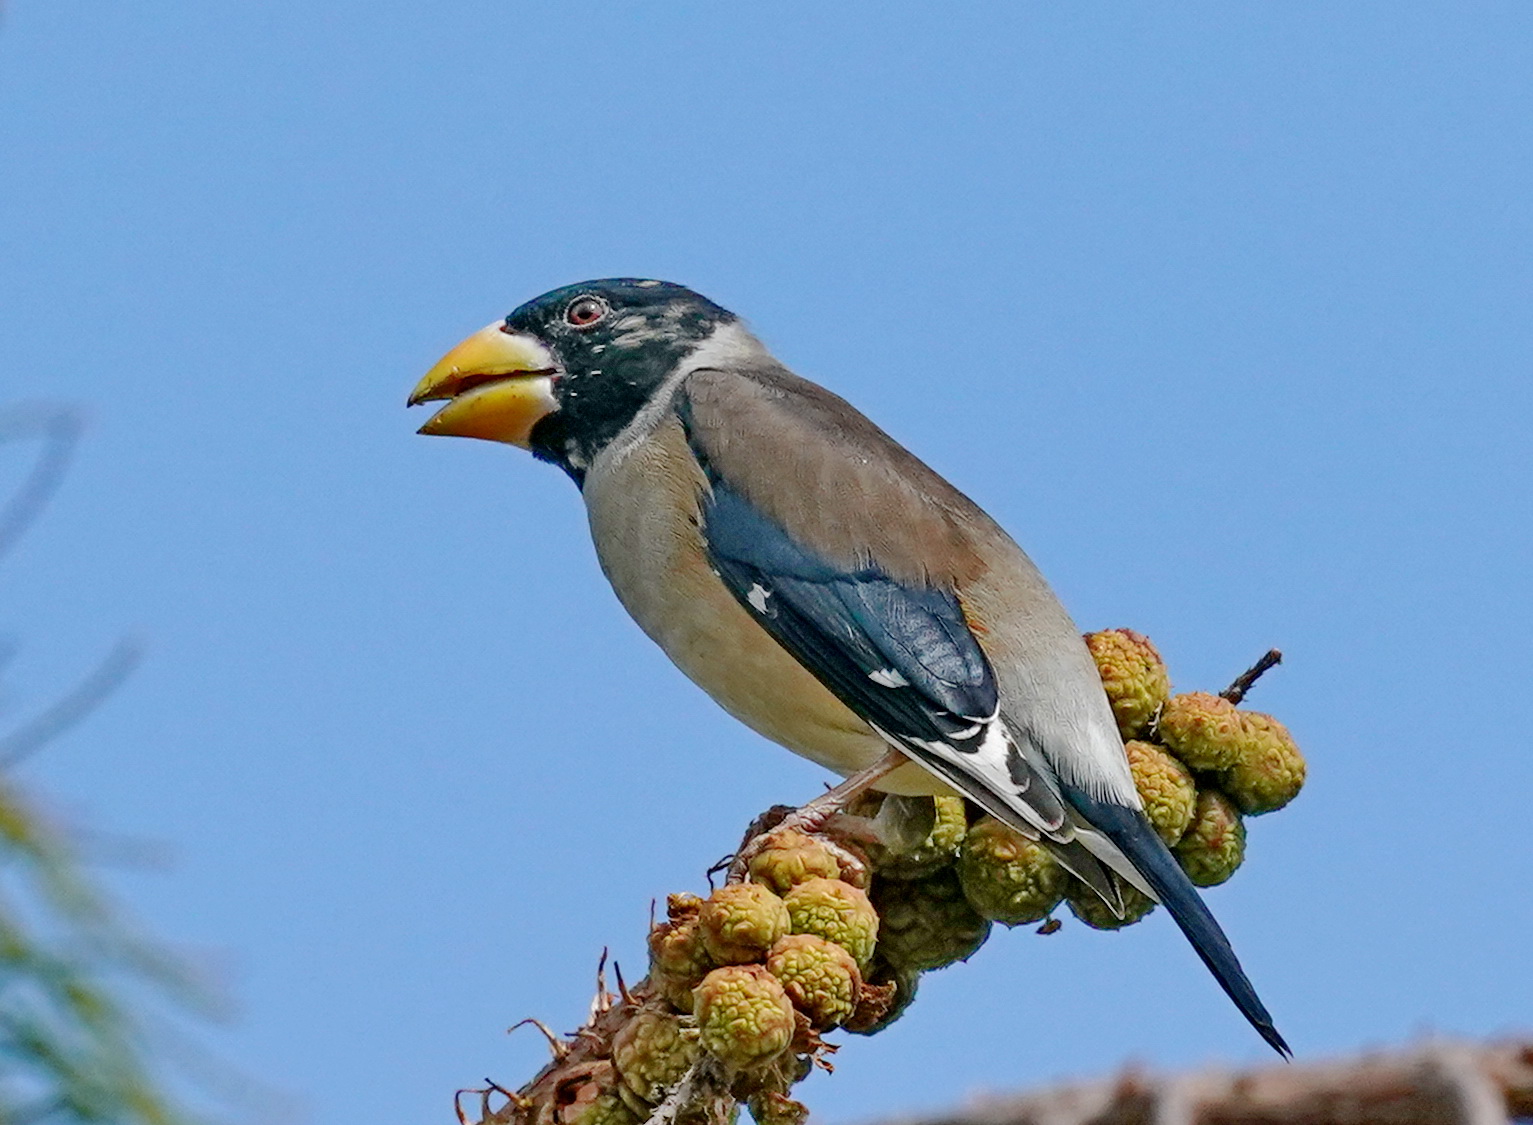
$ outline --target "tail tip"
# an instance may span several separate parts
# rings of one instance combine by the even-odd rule
[[[1284,1038],[1270,1021],[1265,1021],[1256,1024],[1256,1029],[1266,1043],[1270,1046],[1286,1061],[1290,1062],[1294,1059],[1293,1052]]]

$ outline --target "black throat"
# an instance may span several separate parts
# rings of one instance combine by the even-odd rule
[[[649,316],[625,332],[621,316],[605,343],[562,349],[564,366],[555,383],[555,395],[561,406],[534,426],[529,442],[534,455],[563,469],[579,485],[583,485],[585,473],[602,451],[631,423],[704,340],[723,325],[717,315],[705,316],[700,309],[689,315],[667,317],[664,324],[654,324]]]

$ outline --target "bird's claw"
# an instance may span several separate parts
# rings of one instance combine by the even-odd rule
[[[751,863],[760,855],[772,847],[782,832],[791,831],[812,838],[834,857],[841,870],[841,877],[859,886],[867,886],[870,875],[869,861],[854,845],[859,842],[876,839],[876,834],[870,834],[871,821],[834,810],[805,808],[766,821],[772,826],[747,837],[728,865],[727,883],[738,883],[747,880]],[[758,824],[767,819],[758,817]]]

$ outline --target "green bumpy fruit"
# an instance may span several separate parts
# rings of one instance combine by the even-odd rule
[[[1306,779],[1306,762],[1287,728],[1272,716],[1257,712],[1241,712],[1246,739],[1240,755],[1234,764],[1220,774],[1219,786],[1245,815],[1260,815],[1283,808],[1298,794]]]
[[[1179,761],[1161,747],[1138,740],[1130,740],[1125,747],[1136,788],[1144,805],[1146,815],[1166,845],[1174,845],[1186,831],[1192,821],[1197,793],[1196,784],[1189,770]]]
[[[865,981],[858,1007],[851,1018],[843,1024],[845,1030],[858,1035],[873,1035],[895,1022],[912,1003],[917,991],[920,972],[915,970],[897,970],[876,955],[874,965]]]
[[[1221,771],[1235,764],[1246,744],[1246,729],[1241,715],[1233,704],[1219,696],[1202,692],[1173,695],[1162,708],[1158,728],[1160,739],[1172,753],[1191,769],[1197,771]]]
[[[1157,711],[1170,696],[1170,683],[1166,665],[1148,638],[1129,629],[1111,629],[1085,635],[1085,641],[1094,659],[1120,731],[1124,738],[1137,738],[1147,731]]]
[[[850,1017],[855,1010],[861,989],[861,973],[851,954],[842,947],[813,934],[794,934],[783,938],[771,949],[766,961],[766,969],[780,981],[795,1007],[806,1015],[815,1029],[823,1031],[836,1027]]]
[[[1049,915],[1062,900],[1071,878],[1047,850],[986,815],[970,829],[961,848],[956,869],[966,899],[982,918],[1010,925],[1038,922]]]
[[[677,1017],[661,1010],[646,1007],[628,1020],[613,1039],[612,1058],[615,1068],[626,1087],[644,1103],[656,1104],[663,1099],[668,1089],[681,1079],[696,1059],[698,1053],[696,1043],[684,1035],[681,1023]]]
[[[808,1107],[784,1094],[772,1092],[752,1095],[746,1103],[755,1125],[806,1125],[810,1115]]]
[[[1205,887],[1217,885],[1229,879],[1244,860],[1246,834],[1241,815],[1232,802],[1222,793],[1214,789],[1200,790],[1192,826],[1172,851],[1194,885]]]
[[[792,887],[811,878],[837,878],[841,872],[839,860],[822,843],[803,833],[792,829],[781,829],[768,834],[764,848],[751,858],[748,865],[749,878],[754,882],[767,886],[778,895],[786,894]]]
[[[691,895],[671,895],[668,900],[668,921],[652,928],[648,940],[650,959],[650,979],[662,996],[681,1011],[690,1012],[692,1007],[692,990],[716,964],[706,951],[699,919],[701,900]]]
[[[814,934],[843,947],[850,953],[860,968],[866,967],[872,955],[879,929],[879,919],[866,892],[838,880],[815,877],[797,885],[784,897],[792,934]]]
[[[588,1100],[581,1100],[568,1107],[563,1107],[559,1110],[558,1119],[562,1125],[638,1125],[642,1118],[629,1107],[617,1093],[599,1093]]]
[[[701,906],[699,920],[704,947],[713,959],[723,965],[759,962],[776,942],[789,932],[790,917],[783,900],[767,887],[757,883],[738,883],[724,886],[715,891]]]
[[[926,876],[950,864],[968,829],[966,804],[959,796],[939,796],[925,799],[934,802],[934,823],[928,835],[912,848],[896,851],[876,843],[867,846],[868,855],[879,876],[898,879],[918,879]]]
[[[987,939],[991,925],[968,902],[956,872],[949,868],[921,880],[876,880],[873,894],[880,921],[877,946],[879,960],[894,969],[907,972],[937,969],[972,956]]]
[[[736,965],[714,969],[695,989],[694,1007],[701,1047],[729,1068],[745,1070],[772,1062],[790,1047],[796,1026],[795,1010],[782,984],[761,965]]]
[[[1124,916],[1120,919],[1105,902],[1084,884],[1077,881],[1067,899],[1070,910],[1081,922],[1095,929],[1104,930],[1116,930],[1138,922],[1152,912],[1156,905],[1154,901],[1137,889],[1119,880],[1119,886],[1123,897]]]

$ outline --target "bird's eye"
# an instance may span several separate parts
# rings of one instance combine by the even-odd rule
[[[595,296],[585,296],[576,299],[566,308],[565,319],[571,325],[578,328],[588,327],[603,319],[607,312],[607,304]]]

